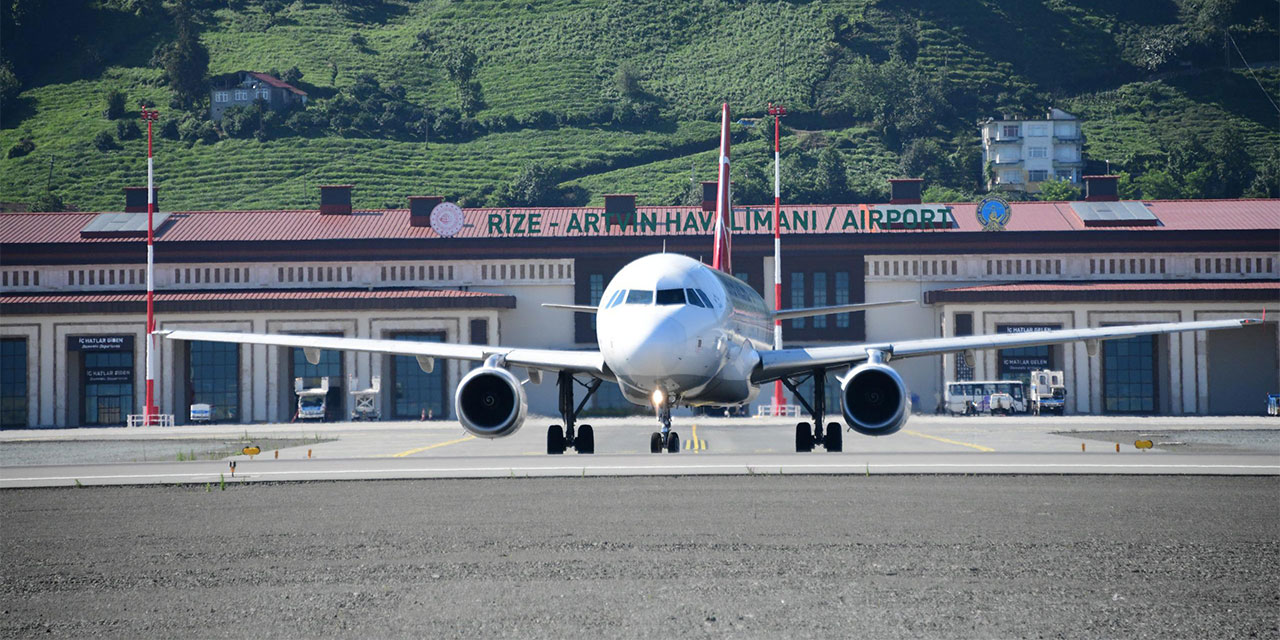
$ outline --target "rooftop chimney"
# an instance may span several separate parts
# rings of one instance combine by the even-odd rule
[[[921,204],[922,200],[922,187],[923,179],[919,178],[901,178],[899,179],[890,179],[891,194],[889,204],[901,205],[906,204]]]
[[[140,212],[144,213],[148,211],[147,190],[145,186],[139,186],[137,187],[124,187],[126,199],[124,212]],[[158,187],[153,191],[156,208],[159,211]]]
[[[320,214],[337,214],[348,215],[352,213],[351,198],[352,185],[321,185]]]
[[[411,227],[426,227],[430,226],[430,213],[435,207],[443,202],[444,198],[441,196],[409,196],[410,224]]]
[[[715,211],[718,194],[718,181],[701,181],[702,189],[702,196],[701,207],[703,211]]]
[[[1083,177],[1085,184],[1085,200],[1093,202],[1110,201],[1119,201],[1118,186],[1118,175],[1087,175]]]
[[[615,215],[629,217],[633,215],[636,211],[636,194],[604,194],[605,208],[606,215]]]

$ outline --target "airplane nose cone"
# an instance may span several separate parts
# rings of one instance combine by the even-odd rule
[[[653,377],[670,375],[679,371],[683,360],[687,355],[687,335],[684,326],[670,317],[660,321],[644,332],[620,333],[613,337],[613,354],[622,366],[621,369],[631,376]]]

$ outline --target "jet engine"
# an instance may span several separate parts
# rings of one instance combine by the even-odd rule
[[[458,385],[455,394],[455,406],[459,420],[464,429],[475,436],[486,438],[495,438],[511,435],[519,429],[526,417],[527,401],[521,382],[509,370],[499,367],[485,366],[473,370],[465,376]]]
[[[895,370],[883,364],[872,362],[863,364],[853,369],[842,382],[842,410],[845,421],[853,430],[863,435],[876,436],[890,435],[897,432],[907,421],[908,393],[904,382]]]

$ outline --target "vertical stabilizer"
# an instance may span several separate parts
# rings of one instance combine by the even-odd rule
[[[725,102],[722,106],[722,126],[720,152],[718,162],[718,187],[716,205],[715,241],[712,264],[713,268],[732,274],[731,259],[730,227],[731,223],[730,162],[729,107]]]

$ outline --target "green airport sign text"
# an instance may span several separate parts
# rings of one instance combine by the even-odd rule
[[[543,213],[508,211],[487,213],[484,230],[488,236],[533,236],[545,234],[570,235],[608,235],[629,230],[654,233],[710,232],[714,229],[715,213],[705,211],[645,211],[619,214],[587,211],[571,211],[567,222],[551,221]],[[850,207],[841,212],[837,206],[826,210],[783,210],[778,218],[781,232],[843,233],[888,230],[944,230],[955,226],[951,207]],[[736,208],[731,217],[731,231],[748,232],[773,231],[774,212],[770,209]]]

